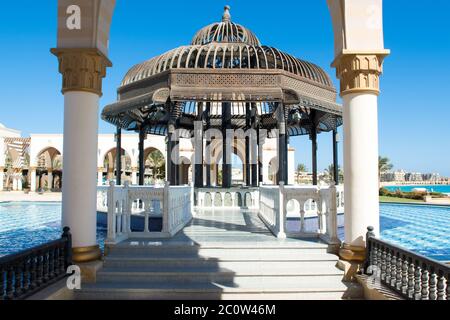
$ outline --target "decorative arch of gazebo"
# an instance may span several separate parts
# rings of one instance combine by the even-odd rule
[[[142,147],[147,134],[167,136],[168,180],[172,186],[180,185],[179,165],[169,159],[178,159],[178,138],[193,139],[195,147],[195,188],[211,186],[210,173],[205,180],[203,169],[208,145],[217,138],[209,139],[204,131],[214,129],[222,132],[222,188],[232,188],[230,155],[235,142],[226,136],[230,129],[253,133],[242,137],[245,141],[244,162],[247,168],[245,180],[249,186],[257,187],[261,182],[263,159],[262,146],[266,138],[277,139],[279,164],[277,182],[288,183],[288,146],[290,137],[309,135],[313,146],[313,158],[314,184],[317,184],[317,135],[323,132],[335,132],[342,123],[342,108],[336,101],[337,94],[330,78],[321,68],[312,63],[298,59],[273,47],[263,46],[255,34],[246,28],[231,21],[231,16],[227,5],[221,21],[205,27],[196,34],[190,45],[180,47],[135,66],[129,70],[118,89],[118,102],[105,107],[101,118],[117,127],[118,135],[124,130],[138,132],[140,136],[140,151],[139,172],[145,171],[143,158],[145,151]],[[335,168],[339,168],[335,157]]]

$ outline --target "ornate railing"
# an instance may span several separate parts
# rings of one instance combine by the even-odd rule
[[[66,270],[72,263],[72,259],[71,252],[72,242],[69,228],[64,228],[64,232],[61,238],[43,245],[15,254],[0,258],[0,300],[15,300],[24,299],[32,295],[67,276]]]
[[[265,186],[260,188],[260,216],[267,226],[277,237],[282,238],[287,236],[300,237],[318,237],[330,244],[340,244],[337,233],[337,221],[338,207],[341,203],[342,192],[335,185],[326,188],[314,187],[302,187],[284,186],[282,183],[279,187]],[[299,221],[298,228],[293,228],[289,225],[288,210],[290,219],[295,218]],[[314,210],[311,210],[311,204],[314,204]]]
[[[367,258],[364,269],[364,273],[373,277],[373,279],[380,282],[384,285],[393,290],[406,299],[411,300],[450,300],[450,266],[432,260],[403,248],[375,238],[372,227],[369,227],[367,237]]]
[[[259,188],[243,188],[237,187],[235,188],[224,189],[218,188],[199,188],[194,191],[195,207],[201,209],[243,209],[241,208],[250,209],[259,209]]]
[[[108,217],[107,227],[108,231],[107,235],[106,244],[115,244],[130,238],[168,238],[173,236],[192,220],[192,187],[189,186],[171,187],[167,183],[164,187],[142,186],[131,186],[127,183],[123,186],[117,186],[112,182],[108,190],[106,197]],[[151,221],[162,220],[161,227],[158,231],[151,227]]]

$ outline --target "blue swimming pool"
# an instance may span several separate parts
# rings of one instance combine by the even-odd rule
[[[433,259],[444,261],[450,261],[450,207],[427,206],[421,205],[409,205],[381,204],[381,238]]]
[[[381,237],[386,240],[395,243],[413,251],[437,260],[450,261],[450,207],[407,205],[381,204]],[[61,203],[25,203],[11,202],[9,203],[0,203],[0,256],[16,252],[59,238],[61,230]],[[102,227],[98,227],[97,232],[98,243],[103,246],[107,231]],[[340,225],[339,234],[343,238],[343,216],[339,220]]]
[[[2,256],[20,251],[57,239],[61,237],[61,203],[44,203],[22,202],[9,202],[5,203],[0,203],[0,256]],[[98,227],[97,232],[97,240],[101,247],[103,247],[106,234],[105,228]]]
[[[385,187],[388,191],[394,192],[399,190],[403,192],[411,192],[416,188],[425,189],[429,192],[435,192],[447,194],[450,194],[450,185],[420,185],[418,186],[391,186]]]

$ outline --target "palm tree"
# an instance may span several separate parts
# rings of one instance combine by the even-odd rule
[[[381,175],[392,170],[394,166],[390,161],[390,159],[386,157],[383,157],[379,156],[378,168],[379,170],[379,183],[381,180]]]
[[[324,170],[326,179],[330,182],[334,180],[334,164],[332,164],[328,166],[329,167]],[[343,172],[340,166],[338,166],[338,170],[339,180],[341,183],[343,180]]]
[[[148,159],[150,168],[151,166],[152,172],[152,177],[154,180],[158,179],[162,179],[163,176],[165,176],[165,159],[162,153],[158,151],[154,151],[149,154]]]
[[[300,184],[300,179],[301,173],[303,173],[307,172],[308,169],[307,169],[306,165],[302,164],[298,164],[296,172],[297,179],[297,183]]]

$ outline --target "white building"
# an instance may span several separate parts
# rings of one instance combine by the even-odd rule
[[[62,185],[63,157],[63,134],[31,134],[29,138],[20,138],[20,131],[8,129],[2,126],[2,143],[3,151],[0,158],[1,180],[0,189],[22,191],[24,183],[31,192],[49,190],[60,191]],[[109,181],[114,181],[116,177],[116,142],[114,134],[99,134],[98,139],[97,166],[98,170],[97,185],[105,185]],[[138,148],[139,138],[138,134],[123,134],[122,139],[122,181],[128,181],[134,185],[138,183],[138,171],[139,153]],[[158,175],[149,156],[155,152],[167,163],[166,154],[167,156],[165,137],[153,135],[149,135],[144,144],[146,164],[145,183],[150,184],[165,181],[165,176]],[[180,178],[184,185],[192,182],[192,164],[194,160],[194,149],[190,140],[180,139]],[[277,152],[275,139],[268,139],[264,146],[263,184],[275,184],[275,175],[271,173],[272,167],[276,165]],[[288,159],[288,176],[290,185],[295,183],[295,152],[294,148],[289,148]],[[216,186],[220,168],[218,166],[220,159],[212,158],[212,185]],[[240,170],[234,170],[233,179],[237,182],[244,181],[245,166]],[[236,151],[237,158],[244,164],[243,151],[239,146]],[[12,171],[11,164],[6,163],[8,158],[16,162]],[[160,170],[164,175],[168,170]],[[19,149],[14,145],[19,144]]]

